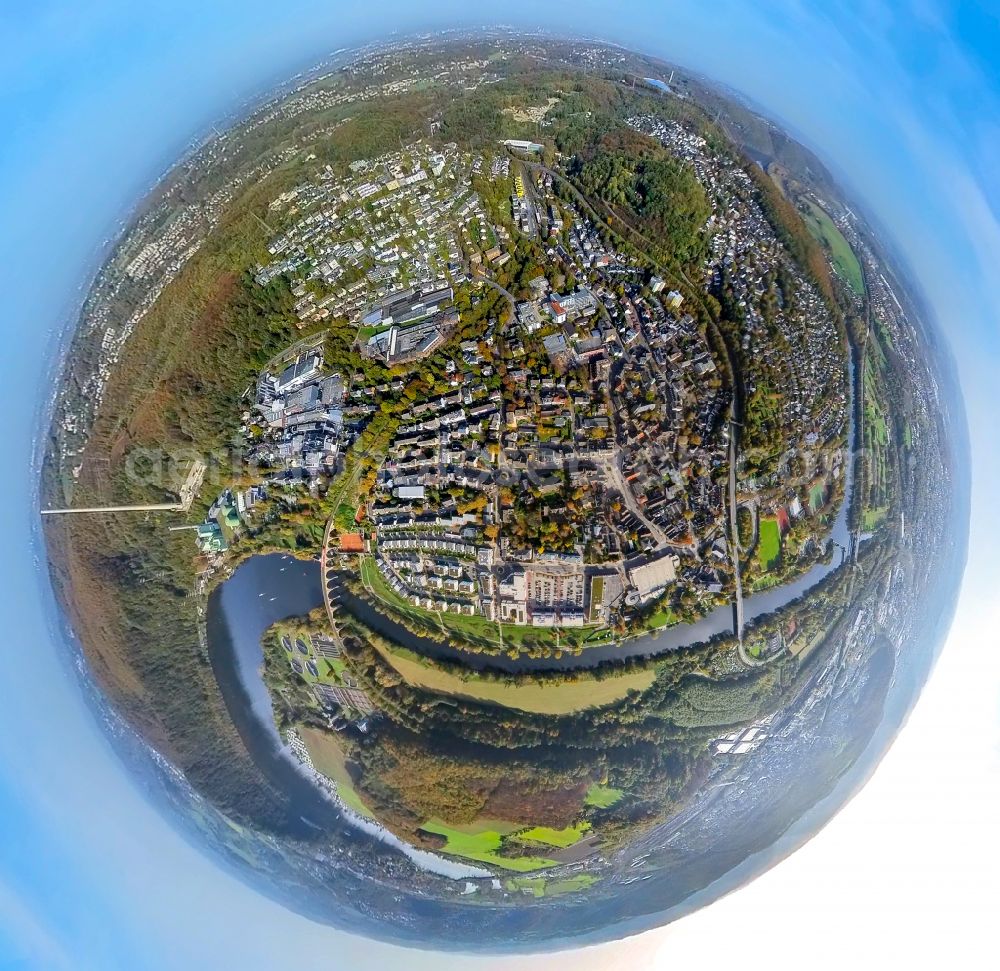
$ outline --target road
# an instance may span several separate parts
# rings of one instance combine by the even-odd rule
[[[735,632],[739,642],[740,655],[747,664],[754,663],[743,649],[744,606],[739,561],[739,547],[737,530],[736,492],[737,431],[736,424],[742,404],[738,390],[734,385],[734,398],[731,409],[729,456],[729,497],[732,557],[735,583],[734,622]],[[530,170],[544,172],[568,187],[572,194],[598,222],[603,222],[594,205],[577,188],[569,179],[539,163],[524,162],[525,167]],[[616,462],[609,464],[609,474],[614,475],[628,506],[651,530],[661,544],[666,542],[666,535],[646,519],[639,509],[631,492],[622,478]],[[695,294],[702,303],[700,292],[682,272],[675,272],[664,266],[662,261],[653,258],[647,249],[643,254],[667,276],[682,280],[687,291]],[[629,236],[640,239],[647,247],[654,247],[655,243],[611,211],[609,215],[623,225]],[[738,381],[738,374],[728,346],[718,334],[720,345],[725,349],[729,367],[734,383]],[[717,331],[709,313],[710,326]],[[622,238],[613,228],[612,232]]]
[[[474,279],[482,281],[500,292],[507,300],[510,306],[512,318],[516,315],[516,298],[506,289],[494,280],[480,270],[473,270],[472,275]]]
[[[355,466],[350,475],[340,485],[334,502],[331,507],[331,512],[325,527],[320,557],[322,576],[322,584],[324,600],[330,624],[339,643],[340,637],[336,622],[330,591],[331,582],[328,576],[328,567],[331,536],[334,527],[337,510],[344,496],[348,491],[353,489],[361,472],[363,453],[359,452],[356,456]],[[380,466],[385,456],[385,451],[372,454],[376,461],[376,467]]]
[[[606,226],[610,232],[624,243],[635,249],[651,263],[665,279],[672,281],[672,285],[680,285],[699,302],[704,312],[708,327],[718,344],[725,352],[726,364],[733,379],[733,392],[736,399],[737,419],[741,417],[743,406],[743,392],[741,378],[731,351],[704,300],[701,288],[694,286],[682,270],[674,270],[650,252],[656,249],[656,243],[619,216],[613,209],[604,204],[605,216],[601,216],[596,207],[567,177],[537,162],[523,161],[524,167],[530,171],[542,172],[566,186],[597,224]],[[612,223],[619,224],[628,236],[623,235]],[[637,246],[636,239],[642,242],[643,246]]]
[[[302,354],[314,349],[318,349],[324,344],[326,336],[325,331],[302,338],[280,352],[270,359],[260,372],[273,371],[279,364],[286,365]]]
[[[730,496],[736,581],[737,585],[736,620],[737,634],[742,644],[743,614],[742,593],[739,574],[738,545],[735,541],[736,522],[735,501],[735,428],[731,424],[730,453]],[[660,546],[666,545],[667,537],[663,530],[647,519],[624,480],[615,460],[606,466],[610,478],[622,494],[630,510],[645,524]],[[589,199],[565,176],[539,163],[521,160],[526,171],[545,173],[565,186],[597,223],[607,225]],[[680,280],[688,291],[695,294],[700,303],[704,304],[700,292],[682,272],[678,273],[665,266],[662,261],[653,257],[648,250],[644,251],[632,241],[628,240],[609,225],[611,232],[630,245],[636,248],[669,279]],[[705,307],[710,327],[716,332],[720,344],[725,350],[729,369],[734,381],[734,400],[731,407],[733,421],[738,420],[742,397],[735,386],[738,381],[736,368],[729,349]],[[631,237],[636,237],[644,243],[647,248],[655,246],[654,242],[610,211],[609,215],[623,226]]]
[[[603,466],[607,482],[621,494],[628,508],[648,529],[656,542],[658,549],[668,544],[668,539],[664,530],[648,518],[625,479],[619,466],[619,450],[616,448],[611,456],[600,460],[599,464]]]
[[[736,493],[737,441],[737,427],[734,420],[730,420],[728,493],[731,539],[731,559],[734,573],[735,589],[734,611],[735,615],[735,631],[738,641],[741,660],[749,664],[750,660],[743,647],[744,608],[740,567],[740,548],[739,544]]]
[[[667,544],[668,540],[663,529],[648,519],[625,480],[618,465],[618,453],[616,449],[614,457],[603,461],[608,480],[612,486],[621,493],[626,504],[632,513],[647,527],[654,538],[659,549]],[[510,304],[512,315],[516,313],[515,307],[516,299],[511,293],[498,283],[481,272],[473,274],[477,280],[481,280],[500,292],[507,299]]]

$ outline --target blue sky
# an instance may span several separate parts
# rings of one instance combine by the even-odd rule
[[[43,613],[44,578],[32,560],[30,459],[38,405],[54,342],[90,273],[104,238],[190,139],[236,104],[326,52],[386,33],[462,23],[471,7],[463,3],[353,5],[303,0],[130,3],[123,0],[17,3],[0,0],[0,320],[7,411],[0,621],[7,649],[0,684],[0,968],[280,968],[321,956],[314,967],[440,967],[449,963],[428,955],[405,955],[310,924],[251,892],[185,843],[143,800],[90,716]],[[1000,181],[994,171],[1000,145],[1000,16],[984,4],[877,0],[812,3],[783,1],[551,3],[502,10],[540,26],[584,32],[675,60],[746,92],[806,140],[889,231],[927,295],[958,360],[969,411],[974,461],[973,542],[968,576],[953,636],[912,720],[866,790],[813,842],[755,884],[680,924],[620,945],[547,961],[545,967],[668,967],[704,950],[705,935],[724,920],[730,945],[713,934],[713,955],[739,957],[741,968],[784,967],[809,940],[827,940],[818,966],[884,952],[923,961],[945,945],[974,954],[999,889],[984,864],[1000,862],[995,824],[1000,808],[1000,612],[992,605],[999,576],[992,556],[1000,538],[991,505],[999,468],[994,416],[1000,349],[997,255],[1000,251]],[[778,907],[796,929],[778,940],[753,934],[760,907]],[[463,962],[484,967],[543,966],[526,960]],[[925,837],[951,829],[950,843]],[[966,740],[955,757],[954,731]]]

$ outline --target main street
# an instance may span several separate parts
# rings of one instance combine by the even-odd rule
[[[603,468],[605,479],[611,488],[619,492],[630,512],[649,530],[655,541],[658,549],[668,544],[668,539],[664,529],[648,518],[625,479],[620,468],[620,450],[616,447],[609,456],[598,459],[598,464]]]

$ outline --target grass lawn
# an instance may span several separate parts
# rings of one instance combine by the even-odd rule
[[[436,834],[447,839],[442,852],[517,872],[530,872],[557,865],[557,861],[539,857],[502,857],[497,851],[501,848],[503,834],[496,830],[486,829],[476,832],[468,832],[468,826],[460,830],[446,825],[436,820],[430,820],[420,828],[425,832]]]
[[[357,528],[356,517],[357,510],[352,504],[345,502],[341,502],[335,511],[334,516],[334,523],[337,529],[343,532],[348,532]]]
[[[886,422],[884,416],[874,407],[866,404],[865,411],[865,415],[866,423],[869,427],[869,440],[875,445],[883,447],[888,444],[888,432]]]
[[[359,328],[357,334],[358,343],[364,344],[368,342],[370,338],[387,329],[384,325],[367,325]]]
[[[821,630],[810,639],[799,636],[789,646],[790,653],[801,660],[808,656],[817,645],[822,642],[826,635],[825,631]]]
[[[760,520],[757,558],[762,570],[767,571],[773,567],[780,557],[781,547],[780,530],[777,519],[773,517],[765,517]]]
[[[884,521],[888,511],[888,507],[884,506],[883,507],[867,509],[863,512],[862,524],[865,531],[872,531]]]
[[[379,651],[392,667],[412,686],[444,694],[469,698],[527,712],[557,715],[610,704],[626,696],[629,691],[643,691],[651,687],[655,679],[655,669],[639,670],[598,680],[584,672],[578,672],[577,680],[540,683],[529,680],[510,682],[485,678],[471,670],[460,675],[446,670],[433,662],[405,649],[384,650],[380,646]]]
[[[777,575],[765,574],[751,579],[749,587],[751,592],[757,592],[770,589],[780,584],[780,579]]]
[[[374,815],[364,803],[355,788],[346,767],[346,761],[342,748],[330,734],[313,728],[301,727],[299,733],[303,741],[316,769],[335,783],[338,795],[345,804],[360,815],[374,819]]]
[[[846,239],[827,213],[819,206],[810,202],[804,216],[807,226],[816,238],[828,248],[834,268],[856,294],[861,295],[864,290],[863,274],[858,260]]]
[[[880,374],[871,356],[866,359],[864,378],[865,410],[865,421],[870,442],[882,446],[888,444],[888,431],[882,401]]]
[[[445,826],[450,830],[473,836],[480,834],[486,831],[494,831],[503,837],[524,829],[524,824],[486,817],[478,817],[469,823],[460,823],[446,824],[439,820],[431,820],[437,825]]]
[[[648,629],[655,629],[675,625],[678,621],[677,616],[670,607],[664,606],[656,610],[645,619],[644,626]]]
[[[586,889],[596,882],[597,878],[588,874],[579,874],[574,876],[555,880],[544,876],[511,878],[504,883],[505,889],[512,891],[519,891],[530,894],[537,898],[562,894]]]
[[[558,848],[566,848],[578,842],[591,827],[589,822],[583,821],[562,829],[554,829],[549,827],[539,826],[519,833],[517,838],[521,841],[536,843],[541,843]]]
[[[607,785],[595,784],[588,789],[584,801],[585,805],[597,808],[608,808],[616,804],[624,795],[624,791]]]

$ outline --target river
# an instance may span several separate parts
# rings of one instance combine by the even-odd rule
[[[302,828],[295,835],[308,837],[312,827],[333,825],[341,819],[340,809],[313,781],[279,736],[273,717],[270,697],[260,672],[263,662],[262,638],[265,631],[280,619],[304,615],[323,603],[318,564],[278,554],[252,557],[210,594],[206,619],[210,661],[224,701],[238,731],[257,767],[278,790],[286,794],[301,815]]]
[[[206,620],[210,660],[228,711],[256,766],[277,790],[287,797],[299,816],[293,835],[308,839],[318,830],[361,831],[402,852],[420,868],[456,880],[490,876],[489,871],[458,862],[410,846],[377,823],[361,817],[338,804],[295,757],[279,735],[273,717],[270,696],[261,674],[263,662],[262,636],[274,624],[287,618],[304,616],[323,603],[318,563],[280,554],[267,554],[248,559],[210,595]]]

